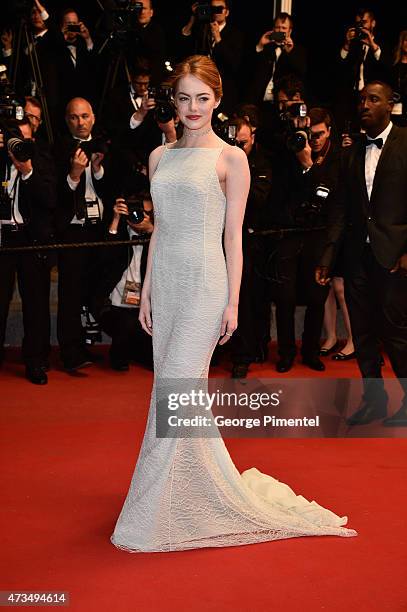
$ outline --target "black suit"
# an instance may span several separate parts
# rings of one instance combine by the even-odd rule
[[[391,82],[391,76],[389,67],[391,62],[388,53],[380,44],[381,51],[379,59],[376,59],[373,51],[370,47],[365,51],[363,45],[356,41],[351,43],[349,51],[345,59],[340,56],[338,61],[337,74],[337,89],[335,93],[334,108],[334,112],[336,123],[340,133],[344,130],[348,131],[347,122],[351,122],[351,129],[357,129],[359,124],[357,110],[357,105],[360,88],[360,71],[362,63],[363,65],[363,80],[364,84],[374,80],[378,80],[386,82]]]
[[[370,201],[367,192],[365,178],[365,147],[363,142],[357,143],[343,158],[339,189],[331,211],[328,236],[324,255],[320,261],[321,265],[332,267],[340,236],[344,233],[345,290],[358,362],[362,375],[366,379],[381,378],[379,344],[381,338],[387,351],[394,371],[398,378],[407,378],[407,280],[401,273],[389,273],[401,255],[407,252],[407,129],[393,126],[384,146],[376,168]],[[367,394],[370,385],[365,381]]]
[[[305,49],[296,43],[290,52],[283,51],[276,61],[276,46],[271,43],[264,47],[263,51],[253,54],[252,61],[252,66],[253,78],[247,96],[247,101],[260,106],[262,104],[266,88],[272,76],[274,85],[282,78],[289,75],[293,75],[303,81],[305,81],[307,65]]]
[[[22,302],[24,331],[24,338],[22,348],[23,358],[27,366],[38,367],[47,363],[50,346],[50,318],[49,303],[51,258],[43,251],[41,252],[25,252],[6,254],[0,254],[0,353],[3,347],[10,301],[12,297],[16,272]],[[33,174],[26,180],[17,177],[19,189],[17,206],[25,223],[18,226],[18,231],[11,231],[11,225],[1,225],[2,246],[16,247],[50,242],[53,238],[53,220],[56,203],[56,174],[52,158],[46,146],[37,146],[32,160]]]
[[[148,166],[149,153],[162,143],[162,132],[154,118],[154,111],[149,111],[140,125],[134,129],[130,129],[130,120],[136,109],[130,98],[129,88],[117,87],[111,91],[105,110],[103,122],[107,129],[113,145],[113,159],[119,175],[133,170],[138,161]]]
[[[58,255],[58,270],[59,274],[57,332],[63,361],[67,369],[84,360],[85,340],[81,320],[81,306],[89,304],[100,273],[100,247],[62,249]],[[103,215],[101,220],[95,224],[86,223],[82,225],[71,223],[75,215],[79,219],[84,219],[86,203],[85,198],[86,181],[85,172],[83,172],[78,186],[74,191],[68,186],[67,177],[70,167],[70,162],[75,146],[75,140],[70,136],[60,142],[56,150],[56,157],[59,169],[58,204],[56,215],[56,223],[59,239],[66,243],[81,243],[104,240],[105,226],[111,214],[111,192],[108,160],[103,162],[104,176],[97,181],[93,175],[92,181],[95,191],[103,203]]]
[[[233,112],[239,101],[239,89],[242,78],[242,61],[245,42],[244,35],[232,25],[228,21],[220,33],[221,38],[220,42],[213,45],[212,40],[210,25],[207,23],[207,36],[203,38],[204,28],[204,24],[195,25],[190,36],[186,36],[182,35],[180,42],[180,53],[183,57],[194,54],[203,54],[210,55],[216,64],[222,79],[223,95],[221,105],[217,111],[217,113],[224,111],[229,115]]]

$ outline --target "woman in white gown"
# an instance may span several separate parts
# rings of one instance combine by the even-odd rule
[[[221,437],[213,438],[156,438],[156,381],[167,379],[207,379],[211,356],[217,342],[224,343],[229,340],[237,326],[238,301],[242,266],[241,230],[250,181],[247,157],[241,149],[228,145],[215,135],[211,127],[212,112],[219,104],[222,93],[220,76],[213,61],[203,56],[191,56],[176,67],[173,84],[176,108],[184,127],[182,138],[175,143],[158,147],[150,156],[150,175],[156,225],[150,241],[147,268],[141,297],[140,321],[145,331],[153,336],[155,376],[146,431],[131,484],[111,540],[116,547],[132,552],[174,551],[194,548],[239,545],[292,537],[318,535],[352,536],[357,532],[343,527],[347,520],[293,492],[288,486],[252,468],[240,474],[234,465]],[[225,256],[222,248],[223,235]]]

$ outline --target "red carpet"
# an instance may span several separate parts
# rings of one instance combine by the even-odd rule
[[[407,439],[232,439],[227,444],[239,471],[254,466],[290,484],[295,491],[349,517],[349,526],[359,530],[358,538],[299,538],[233,548],[199,550],[176,553],[130,554],[116,549],[108,541],[129,485],[142,436],[148,406],[152,373],[133,365],[129,374],[111,372],[105,364],[94,366],[75,378],[55,369],[50,371],[48,387],[36,387],[26,382],[14,352],[0,371],[2,432],[1,449],[2,532],[0,590],[62,590],[70,592],[70,610],[87,612],[124,611],[264,611],[403,611],[407,610],[405,579],[407,551],[406,505],[407,501]],[[337,365],[327,359],[328,376],[357,376],[355,361]],[[251,374],[264,377],[277,377],[271,364],[253,366]],[[310,371],[299,364],[289,375],[310,376]],[[221,365],[210,372],[219,377],[230,375]]]

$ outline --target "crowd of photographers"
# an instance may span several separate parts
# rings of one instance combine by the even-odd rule
[[[148,155],[157,145],[175,142],[180,132],[168,82],[171,75],[171,62],[196,52],[211,55],[221,72],[224,94],[213,127],[223,139],[242,148],[248,156],[252,180],[243,229],[244,264],[239,309],[239,326],[231,344],[232,376],[245,377],[251,363],[267,360],[272,302],[275,306],[279,358],[276,370],[286,372],[293,367],[296,352],[295,313],[298,304],[306,305],[301,347],[302,362],[317,372],[326,369],[321,356],[332,355],[339,361],[355,357],[343,293],[339,255],[332,288],[315,283],[314,274],[324,242],[328,203],[337,186],[341,151],[359,137],[358,97],[368,81],[388,82],[394,89],[394,122],[406,126],[407,104],[407,31],[402,32],[394,56],[375,36],[376,19],[370,10],[360,10],[346,33],[337,58],[338,95],[330,108],[324,108],[306,87],[310,70],[305,49],[296,43],[291,15],[281,12],[252,49],[244,35],[229,22],[230,8],[227,0],[193,3],[189,20],[179,32],[169,34],[156,20],[151,0],[110,3],[95,32],[91,32],[76,11],[67,7],[60,15],[53,15],[37,0],[22,18],[3,30],[0,84],[0,361],[3,357],[8,312],[16,276],[22,302],[24,333],[22,349],[27,379],[36,384],[46,384],[50,347],[50,276],[53,265],[58,269],[57,333],[63,367],[72,374],[98,359],[89,349],[101,328],[111,336],[110,366],[117,371],[127,371],[132,359],[152,368],[152,343],[138,323],[138,308],[149,238],[155,222],[147,172]],[[343,312],[349,338],[339,352],[333,314],[338,300]],[[65,248],[37,249],[31,247],[57,243]],[[327,339],[321,348],[324,315]],[[168,48],[177,49],[169,61]]]

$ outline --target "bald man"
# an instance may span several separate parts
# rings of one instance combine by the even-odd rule
[[[106,169],[105,148],[99,138],[93,138],[93,132],[95,117],[91,104],[83,98],[72,98],[66,108],[65,121],[70,133],[59,142],[55,152],[59,173],[59,192],[56,222],[60,240],[67,243],[82,243],[102,240],[105,233],[106,202],[110,201],[108,173]],[[67,371],[73,371],[91,364],[93,359],[87,350],[81,320],[82,306],[89,304],[99,271],[99,249],[90,247],[61,250],[59,256],[58,308],[57,331],[63,365]]]

